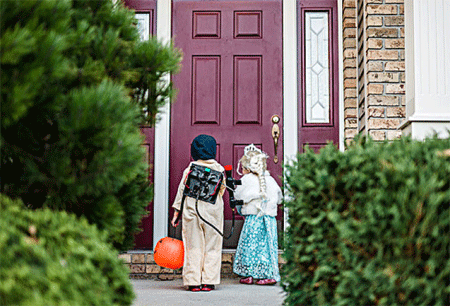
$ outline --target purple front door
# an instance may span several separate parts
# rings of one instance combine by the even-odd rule
[[[278,128],[282,131],[282,0],[246,1],[193,1],[173,0],[173,35],[176,47],[181,48],[184,54],[181,72],[172,79],[179,92],[171,110],[170,179],[170,204],[172,203],[183,171],[190,161],[190,143],[199,134],[211,134],[217,141],[217,160],[223,165],[231,164],[235,168],[246,144],[254,143],[269,155],[268,168],[279,183],[282,174],[283,136],[279,137],[275,148],[272,132],[274,124],[271,120],[275,114],[279,117]],[[224,242],[224,247],[236,247],[243,218],[238,218],[237,227],[232,238]],[[225,232],[229,233],[231,222],[231,210],[226,199],[225,210]],[[281,228],[282,210],[278,217]],[[175,235],[180,235],[179,226]]]

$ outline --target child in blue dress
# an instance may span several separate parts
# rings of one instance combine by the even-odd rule
[[[273,177],[272,178],[267,170],[266,160],[268,156],[252,144],[245,148],[244,155],[239,162],[243,169],[242,185],[238,186],[235,191],[235,195],[236,199],[243,200],[244,204],[241,210],[241,214],[245,216],[245,221],[241,233],[237,249],[233,266],[233,272],[242,276],[239,283],[246,284],[273,285],[280,281],[280,277],[278,263],[278,250],[277,227],[276,217],[277,213],[277,205],[281,203],[282,197],[282,193],[280,188]]]

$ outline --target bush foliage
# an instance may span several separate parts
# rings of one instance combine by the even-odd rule
[[[131,305],[134,295],[128,276],[128,271],[118,256],[118,252],[105,242],[105,233],[100,231],[93,225],[88,224],[87,220],[65,212],[56,212],[49,209],[40,209],[33,211],[27,208],[19,201],[13,201],[0,194],[0,209],[1,213],[0,224],[0,305],[34,306],[61,305],[97,305],[101,306],[110,305]]]
[[[283,286],[287,294],[286,305],[450,305],[450,299],[450,149],[450,138],[441,140],[434,138],[420,142],[405,138],[391,142],[375,143],[369,139],[361,138],[344,152],[340,152],[331,144],[322,149],[318,155],[309,149],[298,157],[297,161],[287,169],[287,185],[292,197],[286,204],[289,210],[289,225],[287,243],[284,255],[287,261],[283,268]]]
[[[0,1],[1,91],[2,110],[1,129],[1,192],[13,198],[20,198],[30,208],[50,207],[82,215],[108,233],[108,238],[118,249],[132,248],[133,236],[138,230],[138,224],[151,200],[151,192],[146,161],[139,128],[142,123],[154,124],[159,108],[175,93],[171,84],[161,83],[164,76],[177,71],[182,54],[171,45],[164,45],[153,38],[147,41],[140,41],[133,12],[123,7],[122,1],[100,0],[29,0],[25,1]]]

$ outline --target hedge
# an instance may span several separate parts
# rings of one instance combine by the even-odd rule
[[[366,138],[360,138],[343,153],[330,143],[317,154],[308,148],[287,170],[287,188],[292,198],[285,204],[289,210],[289,225],[284,256],[287,262],[282,269],[282,285],[287,294],[285,305],[450,305],[450,139],[429,138],[422,142],[406,138],[391,142],[378,143]]]
[[[85,305],[131,305],[134,295],[127,269],[119,258],[117,251],[109,244],[105,242],[106,238],[105,233],[99,231],[96,226],[88,224],[85,218],[78,218],[73,214],[46,209],[32,210],[28,209],[19,201],[13,201],[0,194],[0,215],[0,305],[34,306]]]

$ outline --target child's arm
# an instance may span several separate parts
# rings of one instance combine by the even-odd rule
[[[183,173],[182,179],[180,182],[177,192],[177,194],[173,203],[172,206],[174,209],[174,214],[171,223],[173,227],[175,227],[179,224],[177,222],[175,225],[175,221],[177,218],[181,207],[181,203],[185,186],[185,182],[188,174],[189,168],[189,166]]]
[[[237,186],[235,190],[235,198],[239,200],[243,200],[244,201],[244,205],[254,199],[258,199],[260,196],[259,180],[257,176],[253,174],[245,174],[241,179],[242,184]]]
[[[176,220],[178,216],[179,212],[179,210],[175,209],[174,208],[174,212],[173,217],[171,221],[172,226],[175,227],[177,226],[179,222],[175,223]]]

